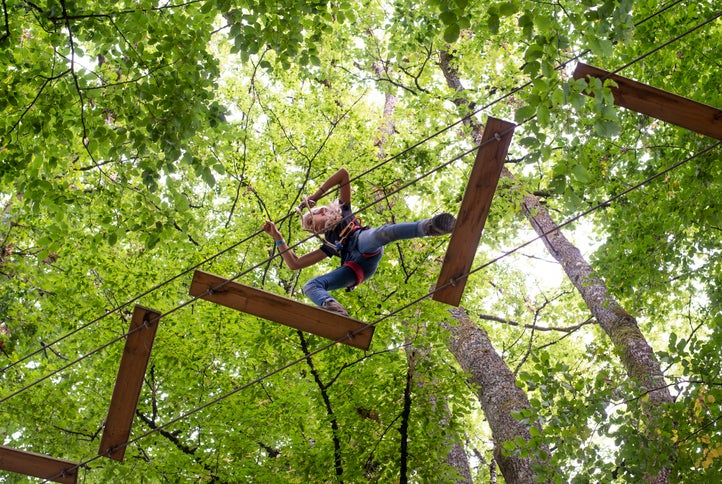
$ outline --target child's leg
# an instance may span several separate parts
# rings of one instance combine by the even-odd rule
[[[362,231],[358,236],[358,250],[362,253],[373,253],[381,247],[391,242],[404,239],[410,239],[419,237],[444,235],[450,233],[453,229],[456,222],[454,215],[446,213],[440,213],[429,219],[420,221],[386,225]]]
[[[387,244],[398,240],[415,238],[424,236],[423,225],[424,221],[418,222],[408,222],[396,224],[385,225],[380,227],[368,229],[361,232],[358,236],[358,250],[362,253],[372,253]]]
[[[333,298],[328,291],[350,287],[356,283],[356,274],[351,268],[343,266],[326,274],[313,278],[306,283],[303,288],[303,293],[317,305],[322,307],[324,302]]]

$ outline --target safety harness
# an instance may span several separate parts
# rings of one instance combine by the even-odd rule
[[[336,245],[342,253],[343,251],[346,240],[357,231],[366,229],[367,227],[362,226],[360,219],[354,216],[354,219],[345,226],[343,230],[339,234],[339,239]],[[351,269],[357,278],[355,284],[347,288],[346,291],[352,291],[357,286],[361,284],[365,278],[364,271],[360,264],[352,260],[350,261],[345,261],[342,265]],[[375,251],[371,253],[361,253],[361,256],[368,259],[374,257],[382,251],[381,247]]]
[[[324,245],[332,250],[337,255],[342,258],[346,247],[345,243],[356,231],[368,228],[363,226],[360,219],[354,216],[348,224],[339,232],[337,241],[332,244],[324,238],[315,233],[314,234]],[[345,261],[342,265],[351,269],[354,273],[356,277],[356,283],[352,286],[348,287],[345,291],[350,291],[363,282],[364,278],[364,272],[362,267],[355,261]],[[362,257],[366,258],[370,258],[379,254],[383,250],[380,248],[372,253],[361,253]],[[311,213],[311,208],[306,197],[304,197],[304,205]],[[303,215],[302,211],[297,208],[299,215]]]

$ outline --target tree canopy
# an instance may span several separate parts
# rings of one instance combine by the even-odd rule
[[[610,81],[572,79],[573,67],[581,61],[722,110],[719,3],[714,1],[586,0],[575,2],[469,1],[390,2],[146,1],[3,0],[0,36],[0,381],[1,445],[82,463],[78,473],[87,483],[123,480],[223,482],[512,482],[531,472],[536,480],[554,482],[710,482],[722,478],[721,407],[722,288],[719,141],[614,105]],[[188,289],[196,268],[307,303],[300,287],[311,277],[336,267],[334,259],[298,272],[289,271],[261,226],[272,219],[299,254],[319,247],[301,228],[293,208],[341,166],[351,172],[354,206],[364,224],[375,226],[457,211],[468,180],[481,129],[489,116],[515,122],[517,127],[459,311],[427,298],[440,269],[449,238],[413,239],[388,246],[377,276],[338,298],[355,318],[376,325],[372,347],[364,352],[189,296]],[[134,304],[156,309],[161,316],[124,463],[96,455]],[[543,224],[556,224],[565,240],[540,233]],[[23,482],[26,477],[0,470],[0,482]]]

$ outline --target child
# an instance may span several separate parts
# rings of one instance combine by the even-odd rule
[[[316,304],[327,310],[348,316],[346,309],[332,297],[329,291],[345,288],[352,288],[369,278],[374,274],[381,259],[385,245],[397,240],[448,234],[453,230],[456,220],[451,214],[442,213],[421,221],[386,225],[376,228],[364,227],[354,215],[351,208],[351,191],[349,173],[345,168],[341,168],[322,184],[320,188],[303,202],[299,209],[307,207],[310,211],[302,216],[302,228],[316,234],[323,233],[326,241],[320,248],[298,257],[287,245],[273,222],[267,221],[262,229],[274,239],[284,261],[291,270],[298,270],[313,265],[328,257],[338,256],[342,259],[340,267],[324,275],[313,278],[304,285],[302,292]],[[317,201],[336,185],[340,186],[339,199],[325,206],[314,207]]]

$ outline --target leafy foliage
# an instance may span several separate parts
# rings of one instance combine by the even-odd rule
[[[300,273],[288,271],[259,227],[273,219],[299,254],[318,246],[301,231],[292,207],[342,165],[353,175],[354,203],[366,225],[412,220],[458,208],[472,164],[470,131],[488,115],[518,122],[507,165],[517,179],[500,183],[473,267],[510,253],[469,277],[463,306],[485,322],[494,344],[530,398],[531,408],[515,416],[532,429],[532,439],[497,443],[510,454],[539,457],[545,445],[552,457],[540,475],[559,482],[634,481],[666,465],[673,480],[702,483],[719,479],[720,313],[721,294],[718,150],[695,157],[711,140],[613,106],[609,82],[572,80],[569,72],[577,58],[610,70],[625,66],[621,74],[720,108],[719,21],[691,30],[717,13],[714,1],[664,7],[660,2],[591,0],[565,4],[496,1],[406,2],[232,2],[225,0],[181,3],[5,0],[0,35],[0,357],[2,364],[2,444],[81,462],[95,456],[134,302],[163,312],[124,464],[95,459],[80,471],[88,483],[134,479],[211,482],[453,481],[446,460],[451,443],[467,443],[466,453],[490,464],[473,470],[490,481],[494,465],[489,434],[464,375],[445,348],[448,336],[437,323],[450,317],[442,305],[423,300],[439,271],[448,239],[418,239],[388,246],[377,276],[339,299],[359,319],[377,324],[372,350],[364,353],[305,334],[187,296],[191,270],[197,267],[301,301],[303,281],[336,265],[330,260]],[[588,307],[561,277],[550,284],[545,276],[559,273],[537,249],[510,251],[531,237],[519,215],[519,188],[537,194],[560,222],[596,207],[576,233],[579,244],[625,309],[636,316],[661,362],[676,401],[651,412],[639,382],[627,381],[612,343],[588,320]],[[393,103],[393,129],[381,137],[385,102]],[[451,85],[438,68],[445,61],[465,85]],[[412,373],[410,412],[405,422],[405,389]],[[424,356],[411,372],[409,348]],[[406,424],[408,453],[402,453],[401,423]],[[401,477],[401,458],[411,472]],[[622,198],[607,200],[639,184]],[[653,50],[677,35],[674,44]]]

